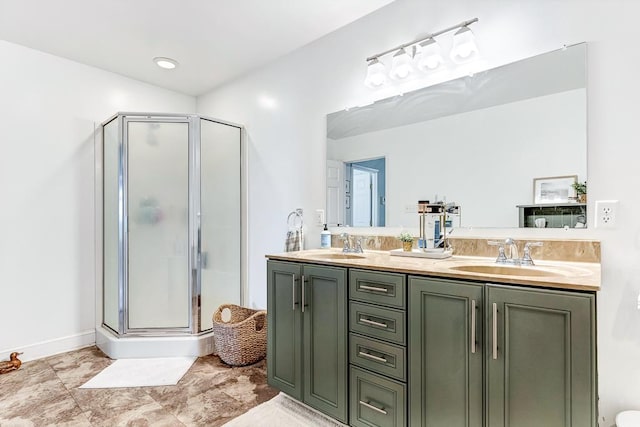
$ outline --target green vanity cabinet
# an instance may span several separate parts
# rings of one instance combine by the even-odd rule
[[[485,294],[486,300],[486,392],[487,398],[486,425],[493,427],[513,426],[524,427],[593,427],[597,426],[596,393],[595,298],[593,294],[487,285]]]
[[[299,307],[300,279],[302,275],[302,264],[268,261],[267,309],[267,365],[268,383],[295,398],[302,400],[302,313]]]
[[[446,427],[481,427],[483,423],[483,284],[463,283],[429,278],[409,277],[409,409],[411,426]]]
[[[470,426],[507,427],[596,427],[595,295],[591,293],[551,290],[415,277],[409,277],[409,409],[411,426],[444,427]]]
[[[341,268],[268,260],[267,305],[268,328],[267,367],[268,383],[293,397],[342,422],[347,423],[348,352],[347,341],[347,269]]]
[[[349,280],[349,297],[350,365],[350,425],[356,427],[402,427],[406,425],[406,380],[406,274],[350,269]]]

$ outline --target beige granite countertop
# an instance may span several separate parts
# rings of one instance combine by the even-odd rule
[[[513,284],[562,289],[589,291],[600,291],[601,273],[600,264],[588,262],[536,261],[536,265],[532,267],[512,267],[517,274],[493,274],[458,270],[470,266],[496,266],[494,258],[467,256],[453,256],[447,259],[435,259],[392,256],[386,251],[365,250],[364,254],[354,254],[357,258],[342,259],[328,258],[342,253],[340,249],[317,249],[266,255],[267,259],[301,262],[334,266],[359,268],[382,271],[387,271],[436,277],[470,280],[490,283]],[[529,274],[546,274],[542,276],[533,276]]]

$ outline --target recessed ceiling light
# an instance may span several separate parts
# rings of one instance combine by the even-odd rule
[[[166,69],[173,69],[177,67],[178,63],[176,60],[170,58],[164,57],[156,57],[152,60],[160,67]]]

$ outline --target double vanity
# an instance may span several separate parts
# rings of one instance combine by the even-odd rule
[[[343,423],[356,426],[497,427],[596,427],[597,421],[596,354],[596,294],[600,285],[600,249],[598,241],[547,239],[543,242],[497,242],[463,237],[475,229],[529,227],[569,229],[586,227],[586,205],[574,202],[574,183],[587,181],[587,46],[583,43],[356,107],[327,115],[326,222],[337,229],[331,245],[339,248],[338,234],[368,227],[391,227],[405,231],[407,224],[420,225],[420,237],[431,250],[442,237],[453,240],[453,258],[436,259],[390,256],[389,250],[401,246],[395,237],[362,233],[363,254],[328,250],[312,250],[268,256],[268,381],[272,386]],[[441,204],[446,212],[423,210],[431,204]],[[530,236],[561,235],[531,232]],[[473,180],[464,172],[473,170]]]
[[[600,285],[600,265],[596,262],[539,261],[533,266],[495,264],[495,257],[457,256],[443,260],[389,256],[389,251],[366,251],[360,254],[324,249],[268,255],[268,381],[271,386],[345,424],[356,426],[519,426],[597,426],[596,375],[596,294]]]

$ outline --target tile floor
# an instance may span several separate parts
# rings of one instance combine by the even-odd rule
[[[279,392],[266,384],[266,364],[264,360],[254,365],[243,367],[228,367],[215,356],[199,357],[176,386],[167,386],[109,389],[78,389],[82,384],[113,362],[95,346],[25,363],[18,371],[0,375],[0,427],[43,426],[219,426],[245,412],[249,409],[274,397]]]

